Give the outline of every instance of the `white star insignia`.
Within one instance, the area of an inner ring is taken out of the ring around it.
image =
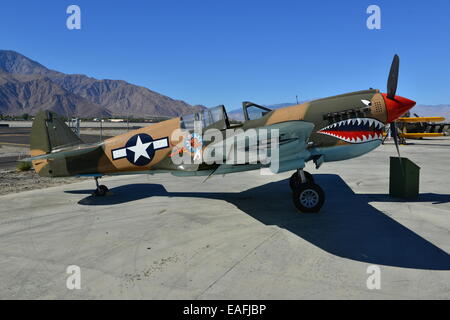
[[[137,135],[136,142],[134,146],[130,147],[125,147],[112,150],[112,156],[113,160],[117,160],[127,158],[127,150],[131,150],[134,154],[134,158],[133,162],[130,158],[129,162],[135,164],[141,157],[143,157],[151,161],[154,154],[149,155],[147,150],[151,144],[154,151],[167,148],[169,147],[169,141],[168,137],[162,138],[156,140],[152,140],[147,143],[142,143],[140,135]],[[150,137],[149,135],[149,139],[153,139]]]
[[[131,151],[134,152],[134,162],[135,164],[140,157],[144,157],[148,159],[151,159],[146,150],[153,142],[146,143],[142,143],[142,142],[139,135],[135,146],[127,148]]]

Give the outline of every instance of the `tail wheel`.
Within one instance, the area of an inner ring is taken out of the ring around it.
[[[322,188],[314,183],[308,182],[299,185],[297,189],[293,191],[293,200],[294,204],[298,210],[304,213],[318,213],[324,204],[325,200],[325,194]]]
[[[98,196],[104,196],[108,193],[109,189],[104,185],[100,185],[96,191],[95,190],[95,195]]]
[[[301,179],[298,172],[295,172],[291,177],[289,182],[291,190],[294,191],[299,188],[300,185],[302,184]],[[304,171],[305,176],[307,184],[308,183],[314,183],[314,179],[313,175],[308,172]]]

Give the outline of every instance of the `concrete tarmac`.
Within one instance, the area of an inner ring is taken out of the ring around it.
[[[389,156],[396,155],[393,144],[386,145],[363,157],[342,162],[327,163],[317,172],[311,165],[307,168],[326,192],[326,203],[320,214],[300,214],[294,208],[288,183],[289,173],[272,176],[261,176],[258,171],[213,177],[203,183],[204,178],[179,178],[166,174],[152,176],[138,175],[103,178],[101,182],[109,187],[113,194],[103,198],[91,198],[94,180],[0,197],[0,298],[5,299],[334,299],[450,299],[450,161],[450,139],[435,139],[401,147],[402,154],[421,166],[421,194],[419,200],[407,201],[390,198],[388,192]],[[71,264],[81,267],[81,290],[69,290],[65,284],[69,276],[66,271]],[[370,290],[367,285],[370,267],[379,266],[381,288]]]

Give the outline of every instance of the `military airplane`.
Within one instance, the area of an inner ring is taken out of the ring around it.
[[[385,132],[383,134],[384,138],[382,143],[384,144],[387,139],[396,135],[400,145],[407,145],[407,139],[418,139],[440,137],[450,135],[450,123],[446,122],[444,117],[421,117],[415,113],[413,118],[408,110],[408,112],[385,128]]]
[[[221,133],[225,142],[250,131],[277,130],[276,143],[268,143],[265,147],[272,155],[276,146],[278,157],[275,173],[295,171],[289,181],[295,207],[301,212],[319,212],[325,201],[325,194],[322,188],[315,183],[313,176],[304,170],[306,162],[313,161],[318,169],[323,163],[350,159],[366,154],[381,145],[385,125],[395,121],[415,105],[414,101],[396,95],[399,67],[399,58],[396,54],[391,65],[386,94],[374,89],[348,93],[274,110],[249,102],[243,102],[244,123],[231,125],[224,106],[204,110],[195,114],[175,118],[117,136],[95,144],[84,144],[65,124],[62,118],[49,111],[43,111],[36,115],[30,139],[32,166],[41,176],[54,177],[79,176],[95,178],[97,188],[93,195],[102,196],[108,193],[108,187],[98,184],[98,179],[106,175],[170,173],[179,176],[207,176],[232,173],[272,167],[265,161],[238,163],[227,163],[228,152],[218,155],[226,161],[213,163],[202,160],[202,154],[217,143],[212,138],[209,142],[201,135],[211,128]],[[173,159],[181,155],[196,160],[192,163],[178,163]],[[236,152],[251,153],[250,139],[245,140],[245,146]],[[195,123],[201,123],[200,133],[195,127]],[[174,137],[174,130],[181,133]]]
[[[400,142],[406,144],[406,139],[417,139],[435,137],[440,137],[449,135],[450,123],[443,121],[447,120],[443,117],[421,117],[415,113],[413,118],[409,112],[397,120],[396,124],[399,130],[399,133],[401,140]]]

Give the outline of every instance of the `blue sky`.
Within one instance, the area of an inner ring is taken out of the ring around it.
[[[373,87],[385,90],[389,67],[394,53],[401,56],[401,67],[398,94],[425,104],[450,104],[450,0],[409,1],[366,1],[362,0],[330,1],[198,0],[131,0],[127,1],[85,0],[58,1],[42,0],[20,0],[2,3],[0,14],[0,48],[15,50],[53,69],[67,73],[80,73],[103,79],[122,79],[187,102],[209,106],[225,104],[229,110],[239,108],[243,99],[265,104],[295,101],[297,93],[301,100],[323,97]],[[82,11],[82,30],[71,31],[66,28],[66,8],[71,4],[79,5]],[[372,4],[380,5],[382,12],[382,30],[373,31],[366,28],[366,8]]]

